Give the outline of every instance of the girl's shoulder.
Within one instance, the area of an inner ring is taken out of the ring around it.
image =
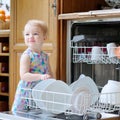
[[[41,51],[41,53],[40,54],[32,51],[31,49],[27,48],[23,53],[23,55],[27,55],[31,57],[36,56],[37,56],[46,57],[44,58],[48,57],[48,55],[45,51]]]
[[[25,56],[23,55],[27,56],[26,55],[30,57],[33,57],[34,55],[33,51],[31,49],[27,48],[23,53],[22,55]]]
[[[43,58],[48,59],[48,54],[44,51],[42,51],[39,53],[34,52],[30,49],[28,48],[23,52],[22,56],[29,56],[30,58],[39,57]]]
[[[28,49],[26,49],[21,55],[20,59],[25,59],[23,58],[27,59],[25,58],[30,58],[31,54],[30,56],[30,50]]]
[[[28,55],[32,53],[32,51],[28,48],[22,53],[24,54],[28,54]]]

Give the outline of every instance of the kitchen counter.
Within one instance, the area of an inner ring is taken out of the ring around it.
[[[100,18],[98,19],[103,18],[101,19],[106,18],[112,18],[110,17],[115,18],[119,18],[120,16],[120,9],[109,9],[107,10],[100,10],[92,11],[84,12],[70,13],[64,14],[60,14],[58,17],[59,20],[78,20],[78,19],[82,20],[87,19],[87,20],[92,19],[94,19],[98,18],[96,19]]]
[[[19,112],[12,114],[14,113],[8,112],[1,112],[0,115],[0,120],[83,120],[83,118],[84,117],[75,115],[69,116],[64,117],[66,116],[62,114],[57,115],[47,114],[49,113],[45,114],[41,114],[41,112],[37,112],[39,111],[35,112]],[[120,120],[120,119],[119,115],[113,114],[102,113],[101,112],[102,116],[101,120]],[[88,120],[96,120],[92,118],[91,118]]]
[[[54,118],[50,115],[46,114],[38,114],[40,115],[36,114],[39,112],[35,113],[30,112],[32,113],[22,112],[13,113],[11,112],[4,112],[2,113],[1,111],[0,116],[0,120],[58,120],[60,119]]]

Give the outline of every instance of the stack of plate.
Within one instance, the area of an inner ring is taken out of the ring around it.
[[[60,80],[50,79],[42,81],[35,86],[32,91],[33,100],[35,101],[36,105],[37,106],[42,109],[57,114],[64,112],[67,110],[72,110],[72,112],[76,113],[78,110],[79,114],[80,114],[84,113],[89,106],[90,108],[90,105],[95,103],[98,99],[98,94],[99,92],[97,87],[93,80],[90,77],[82,75],[83,76],[80,76],[78,80],[73,83],[69,86],[64,82]],[[96,97],[95,95],[96,93]]]
[[[35,86],[32,91],[32,93],[33,99],[38,107],[44,110],[49,111],[56,114],[63,112],[64,112],[70,107],[71,99],[72,91],[70,87],[64,82],[59,80],[51,79],[46,80],[42,81]]]
[[[71,100],[73,105],[73,109],[79,112],[80,114],[80,112],[82,113],[86,111],[86,109],[87,109],[91,106],[89,105],[95,104],[95,103],[98,99],[99,92],[97,87],[93,80],[94,79],[89,78],[91,77],[85,76],[83,77],[79,77],[79,79],[71,84],[70,87],[71,88],[73,92]]]

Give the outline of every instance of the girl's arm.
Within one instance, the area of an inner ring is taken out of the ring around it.
[[[53,76],[53,74],[51,68],[49,61],[49,57],[48,60],[48,64],[49,74],[52,78]]]
[[[28,55],[26,54],[25,54],[21,56],[20,65],[20,76],[21,80],[30,81],[44,80],[52,77],[51,76],[51,75],[46,74],[32,73],[29,72],[30,68],[30,59]]]

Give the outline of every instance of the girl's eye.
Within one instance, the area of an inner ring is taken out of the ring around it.
[[[39,35],[39,33],[35,33],[32,35]]]
[[[30,33],[25,33],[25,36],[39,36],[39,32],[38,34],[37,32],[32,34]]]
[[[26,32],[25,36],[29,36],[28,32],[27,34]]]

